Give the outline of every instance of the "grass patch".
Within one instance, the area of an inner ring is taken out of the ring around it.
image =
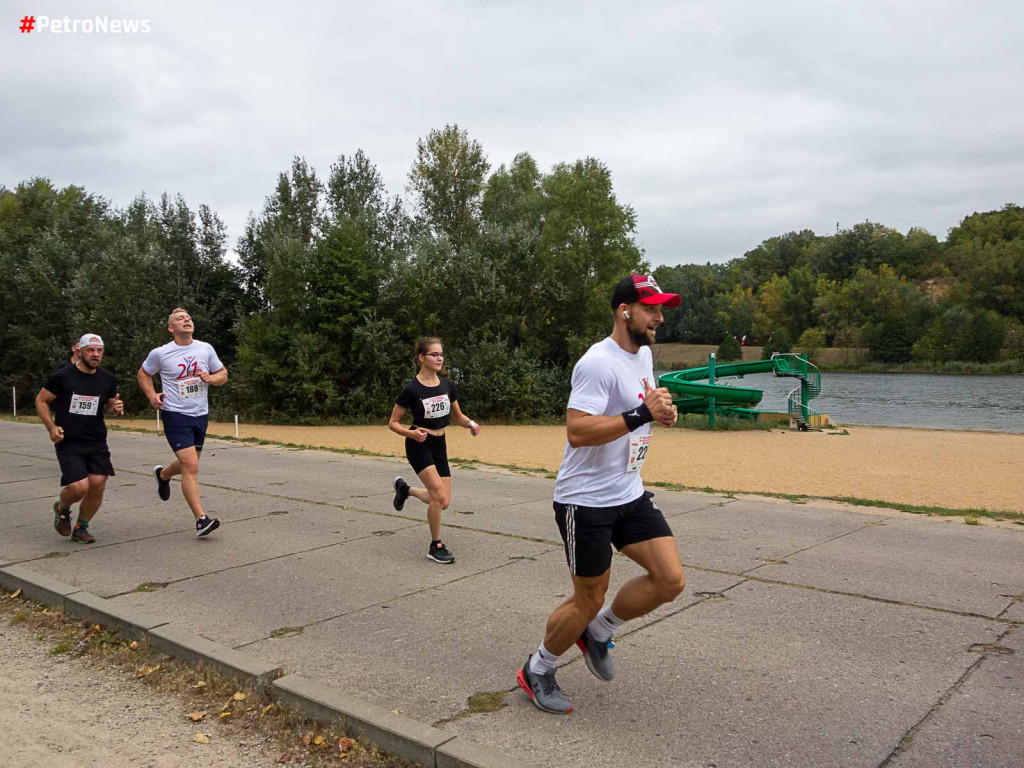
[[[148,593],[157,591],[168,587],[167,583],[147,582],[137,586],[132,592],[139,593]]]
[[[71,649],[72,645],[70,641],[66,640],[61,640],[51,648],[50,653],[52,655],[59,655],[67,653]]]
[[[739,418],[730,416],[716,415],[715,424],[712,428],[709,423],[708,417],[701,414],[681,414],[674,428],[690,429],[700,431],[770,431],[780,429],[780,422],[771,422],[754,419]]]
[[[737,494],[783,499],[795,503],[805,503],[816,500],[833,501],[858,506],[896,510],[916,514],[943,516],[973,516],[1013,522],[1024,526],[1024,513],[1007,510],[991,510],[983,508],[951,508],[921,505],[917,505],[847,496],[826,496],[799,494],[791,494],[718,489],[710,487],[693,487],[669,482],[651,481],[644,484],[648,486],[683,492],[698,492],[722,495],[733,497]]]
[[[981,524],[978,515],[972,514],[964,517],[964,524],[968,525],[977,526]]]
[[[27,620],[29,615],[27,611],[22,610],[15,614],[10,620],[9,624],[13,626],[24,622]]]
[[[271,631],[270,637],[275,638],[281,638],[301,635],[303,632],[303,627],[281,627]]]

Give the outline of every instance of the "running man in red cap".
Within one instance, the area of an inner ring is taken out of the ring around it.
[[[655,388],[651,349],[657,327],[663,323],[662,306],[677,307],[681,301],[680,295],[662,293],[653,277],[632,275],[617,283],[610,302],[615,321],[611,335],[590,348],[574,367],[567,411],[567,443],[556,481],[554,500],[555,517],[563,542],[575,593],[549,616],[543,642],[518,673],[517,681],[540,710],[562,715],[573,710],[554,678],[559,657],[575,644],[583,651],[588,669],[602,681],[613,679],[612,636],[621,625],[675,599],[684,590],[685,580],[677,544],[663,515],[644,488],[639,473],[651,444],[651,421],[670,428],[679,416],[667,388]],[[610,574],[613,546],[648,572],[624,584],[610,605],[604,605]]]
[[[101,336],[86,333],[74,346],[77,358],[73,365],[63,365],[51,375],[35,399],[36,410],[54,444],[61,471],[62,492],[53,506],[55,530],[62,536],[70,536],[76,542],[87,544],[96,541],[87,528],[102,503],[107,478],[115,474],[106,440],[107,432],[103,415],[123,414],[123,406],[113,374],[100,366],[105,351]],[[81,501],[74,529],[71,522],[72,505]]]

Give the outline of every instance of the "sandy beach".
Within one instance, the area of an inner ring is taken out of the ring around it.
[[[655,429],[655,440],[643,471],[643,479],[718,490],[855,497],[898,503],[953,508],[976,508],[1024,513],[1024,435],[847,426],[848,435],[837,431],[801,433],[786,430],[710,432],[686,429]],[[465,429],[448,430],[449,452],[452,457],[556,472],[566,440],[562,426],[486,426],[478,438],[473,439]],[[353,449],[405,458],[403,441],[384,426],[332,427],[291,427],[241,424],[240,437],[314,446]],[[234,436],[234,424],[211,423],[210,435]]]

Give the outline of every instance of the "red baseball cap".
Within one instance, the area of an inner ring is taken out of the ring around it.
[[[681,296],[673,293],[663,293],[653,276],[631,275],[622,279],[616,286],[612,295],[611,302],[612,310],[623,304],[628,304],[637,302],[649,305],[665,305],[669,307],[677,307],[681,302]]]

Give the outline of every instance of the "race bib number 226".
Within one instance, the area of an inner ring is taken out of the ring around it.
[[[424,418],[428,419],[444,417],[450,414],[451,405],[447,393],[433,398],[424,398],[422,402],[424,409]]]

